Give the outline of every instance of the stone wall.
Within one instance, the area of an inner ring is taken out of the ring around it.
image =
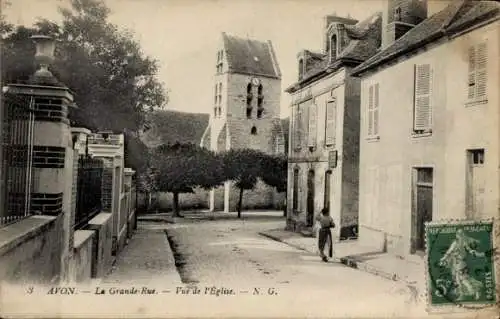
[[[92,273],[92,260],[93,256],[92,253],[94,242],[95,232],[88,230],[77,230],[74,235],[75,236],[74,245],[73,256],[71,266],[71,272],[73,276],[73,281],[80,283],[84,283],[90,281]]]
[[[113,260],[112,256],[113,238],[113,217],[111,213],[100,213],[89,222],[88,230],[93,230],[95,233],[92,255],[93,255],[92,262],[92,277],[97,278],[101,277],[107,273],[111,266]]]
[[[57,217],[51,216],[36,216],[30,217],[0,229],[0,278],[11,283],[49,284],[58,282],[61,270],[62,238],[63,229],[62,214]]]
[[[184,193],[179,195],[179,204],[181,210],[202,209],[208,209],[209,201],[209,190],[200,189],[196,188],[194,193]],[[173,193],[167,193],[163,192],[158,195],[158,201],[159,209],[164,210],[173,210]]]

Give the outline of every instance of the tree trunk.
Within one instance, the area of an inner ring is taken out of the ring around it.
[[[178,192],[174,192],[173,195],[173,201],[174,217],[180,217],[179,210],[179,194]]]
[[[243,188],[240,188],[239,198],[238,207],[238,218],[241,218],[242,200],[243,198],[243,190],[244,192]]]

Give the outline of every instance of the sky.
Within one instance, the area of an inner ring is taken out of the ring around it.
[[[109,20],[120,28],[133,31],[145,54],[158,60],[160,68],[157,79],[165,83],[170,99],[166,109],[198,113],[210,113],[212,109],[213,80],[217,47],[222,32],[237,36],[246,37],[263,41],[268,40],[272,41],[282,73],[282,86],[283,90],[295,82],[297,75],[297,53],[303,49],[321,52],[323,37],[323,17],[328,14],[336,14],[340,16],[349,16],[361,20],[384,8],[383,0],[104,0],[105,4],[112,10]],[[10,0],[11,4],[4,10],[7,20],[16,24],[31,25],[40,17],[56,21],[61,20],[57,9],[59,5],[67,5],[69,0]],[[283,91],[281,98],[281,117],[289,116],[290,95]]]

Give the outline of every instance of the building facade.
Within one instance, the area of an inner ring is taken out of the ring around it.
[[[374,14],[362,22],[348,18],[326,15],[323,33],[324,37],[323,53],[317,53],[305,50],[298,54],[298,81],[285,91],[292,95],[290,128],[287,203],[287,228],[298,232],[308,232],[312,230],[314,217],[324,207],[328,208],[337,225],[335,229],[337,238],[355,237],[358,215],[358,188],[360,80],[351,76],[352,69],[376,53],[380,43],[381,14]]]
[[[388,1],[384,19],[382,50],[353,71],[361,80],[360,197],[360,240],[371,245],[375,243],[400,256],[419,255],[425,251],[424,226],[425,221],[451,219],[473,219],[499,216],[499,116],[499,71],[500,4],[488,1],[454,1],[438,12],[426,12],[415,4],[426,4],[422,1]]]
[[[214,78],[214,102],[208,126],[202,137],[201,146],[219,152],[234,149],[249,148],[259,150],[269,154],[284,153],[284,138],[280,118],[281,74],[272,43],[240,38],[223,33],[217,54],[216,65],[216,72]],[[238,190],[228,181],[223,188],[212,190],[210,194],[210,210],[234,211],[238,201]],[[243,206],[249,208],[249,205],[264,207],[273,207],[280,198],[273,189],[259,182],[255,190],[245,192]]]

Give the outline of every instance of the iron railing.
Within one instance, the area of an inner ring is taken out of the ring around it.
[[[79,158],[78,168],[77,191],[75,218],[74,228],[79,229],[85,226],[88,222],[91,219],[99,213],[102,209],[101,192],[103,169],[103,161],[100,159],[95,159],[87,156],[83,156]]]
[[[0,107],[1,116],[0,127],[3,136],[1,141],[0,148],[0,227],[12,223],[29,216],[34,213],[31,209],[31,195],[33,191],[34,178],[33,169],[33,161],[34,117],[33,110],[35,101],[33,97],[24,96],[26,97],[8,95],[4,95],[1,102]]]

